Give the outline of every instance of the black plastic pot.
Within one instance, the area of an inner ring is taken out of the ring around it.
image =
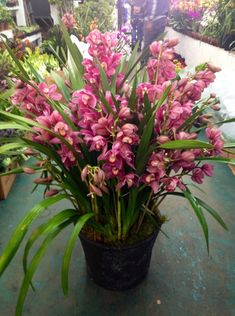
[[[144,279],[148,272],[151,258],[152,250],[155,241],[160,230],[157,230],[146,239],[130,246],[119,248],[110,247],[104,244],[90,240],[84,235],[80,234],[80,238],[85,255],[87,266],[88,275],[94,280],[94,282],[106,289],[120,291],[129,289],[137,285]]]

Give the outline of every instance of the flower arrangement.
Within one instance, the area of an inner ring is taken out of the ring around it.
[[[156,41],[150,47],[151,56],[145,68],[140,67],[136,47],[129,59],[118,51],[119,42],[116,33],[102,33],[97,30],[92,31],[87,38],[91,59],[82,59],[80,54],[74,48],[64,27],[63,33],[75,65],[73,72],[66,70],[67,79],[70,73],[70,80],[65,81],[57,77],[56,84],[48,86],[45,82],[34,82],[30,81],[21,64],[17,62],[22,74],[11,100],[22,116],[0,110],[0,116],[6,121],[0,124],[0,130],[7,126],[32,133],[31,137],[13,141],[12,147],[28,146],[26,154],[37,158],[38,162],[34,165],[19,168],[14,172],[39,173],[34,183],[45,187],[45,199],[30,211],[16,229],[0,259],[0,273],[3,273],[18,249],[30,225],[45,208],[65,199],[70,203],[69,208],[56,214],[31,234],[25,248],[23,264],[25,275],[18,299],[16,315],[21,315],[24,301],[34,273],[42,256],[52,240],[66,227],[70,225],[72,232],[65,251],[62,270],[62,285],[64,293],[68,293],[68,269],[72,251],[80,232],[96,242],[118,248],[132,244],[149,236],[162,225],[166,218],[160,212],[161,202],[170,195],[187,199],[194,211],[203,230],[208,248],[208,227],[204,212],[208,212],[226,229],[228,228],[218,213],[191,192],[187,180],[190,179],[197,184],[203,183],[204,178],[213,176],[213,166],[206,162],[235,163],[235,161],[220,157],[222,149],[233,145],[225,145],[219,129],[214,126],[208,127],[206,110],[218,110],[218,100],[213,94],[207,100],[201,100],[202,92],[215,78],[215,73],[219,69],[207,63],[196,68],[195,73],[182,76],[176,72],[174,61],[174,47],[178,44],[178,40]],[[28,256],[35,241],[42,236],[46,237],[28,265]],[[200,141],[199,134],[204,128],[207,141]],[[0,147],[1,152],[8,149]],[[71,73],[77,74],[74,78]]]

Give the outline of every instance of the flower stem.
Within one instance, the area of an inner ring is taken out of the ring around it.
[[[120,195],[120,191],[118,191],[117,194],[117,201],[118,215],[117,213],[118,217],[117,215],[118,225],[118,239],[120,242],[121,238],[122,231],[121,226],[121,210]]]

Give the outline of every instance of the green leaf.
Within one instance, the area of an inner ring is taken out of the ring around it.
[[[137,59],[137,55],[139,47],[139,44],[138,41],[134,48],[128,61],[127,66],[127,73],[132,71],[130,70],[133,70],[133,66]]]
[[[184,194],[186,198],[187,198],[191,205],[199,221],[203,231],[206,241],[208,253],[209,253],[209,236],[208,225],[204,215],[201,207],[197,200],[188,189],[184,191]]]
[[[136,67],[139,63],[140,61],[144,59],[144,58],[149,52],[149,47],[146,47],[142,52],[138,58],[136,60],[132,66],[129,71],[126,71],[126,74],[121,84],[121,86],[122,86],[124,82],[128,79],[134,69],[136,69]]]
[[[62,282],[62,286],[64,294],[67,295],[68,291],[68,278],[69,266],[71,259],[72,254],[76,241],[77,243],[78,236],[81,230],[85,224],[90,218],[94,216],[94,213],[89,213],[84,215],[78,220],[78,221],[75,226],[72,233],[67,245],[66,248],[63,259],[62,270],[61,278]]]
[[[103,86],[105,92],[110,91],[111,91],[111,87],[108,81],[108,79],[104,70],[98,59],[96,59],[97,64],[99,69],[101,79]]]
[[[42,212],[48,207],[62,200],[67,198],[67,195],[63,194],[62,194],[48,198],[41,202],[35,205],[27,214],[18,225],[12,235],[3,253],[0,258],[0,276],[1,276],[13,258],[17,251],[30,225],[40,214]]]
[[[22,314],[24,302],[33,276],[45,252],[50,244],[57,235],[66,227],[71,223],[69,221],[62,224],[55,230],[48,235],[34,256],[30,264],[26,274],[23,280],[20,290],[17,302],[16,311],[16,312],[15,316],[21,316]]]
[[[227,226],[219,214],[211,207],[205,203],[205,202],[198,198],[196,198],[197,201],[203,208],[204,209],[215,218],[220,225],[226,230],[228,230],[228,227]]]
[[[42,77],[36,70],[33,66],[32,64],[27,61],[26,62],[35,78],[36,78],[38,84],[39,83],[44,81],[44,79]]]
[[[212,162],[221,163],[235,165],[235,159],[226,158],[222,157],[197,157],[196,160],[199,161],[210,161]]]
[[[155,117],[157,111],[162,105],[166,100],[169,94],[170,90],[172,86],[170,84],[164,91],[164,92],[161,97],[156,103],[153,107],[151,107],[144,117],[140,125],[140,129],[142,130],[145,125],[147,125],[151,117],[153,116]],[[147,95],[145,95],[144,102],[145,104],[146,102],[146,99],[149,103]],[[146,103],[145,105],[145,108],[149,108],[149,107]]]
[[[65,84],[64,81],[57,73],[53,72],[51,74],[52,77],[55,81],[59,89],[63,95],[66,101],[69,101],[70,99],[70,94],[69,90]]]
[[[155,118],[152,116],[145,128],[143,134],[141,138],[140,144],[137,152],[136,159],[137,173],[140,174],[142,173],[143,169],[145,164],[142,159],[143,156],[146,152],[149,146],[149,143],[151,139],[153,133],[154,123]]]
[[[107,112],[112,114],[116,119],[117,117],[117,115],[113,110],[111,106],[108,102],[105,97],[101,92],[100,94],[100,98],[102,102],[102,103],[107,111]]]
[[[14,122],[0,122],[0,130],[9,129],[14,129],[28,131],[32,131],[32,129],[26,126],[18,124]]]
[[[120,73],[121,65],[121,63],[120,63],[116,70],[114,75],[112,76],[111,85],[111,90],[113,95],[117,94],[116,93],[117,78],[119,73]]]
[[[57,59],[60,65],[66,66],[65,65],[65,64],[63,60],[61,58],[58,53],[53,47],[50,43],[49,48],[53,54]]]
[[[224,148],[235,148],[235,143],[228,143],[224,145]]]
[[[76,46],[71,40],[69,34],[67,30],[63,24],[61,24],[61,27],[65,41],[74,63],[76,66],[76,72],[78,72],[82,79],[84,72],[84,68],[82,64],[82,55],[78,48]]]
[[[219,121],[214,124],[218,125],[222,125],[227,123],[231,123],[235,122],[235,118],[230,118],[232,119],[228,119],[221,121]]]
[[[174,140],[176,141],[171,141],[163,144],[159,146],[160,148],[165,149],[196,149],[200,148],[213,149],[213,146],[210,144],[206,142],[194,140]]]
[[[25,146],[25,145],[17,143],[10,143],[8,144],[7,144],[0,146],[0,154],[3,154],[9,151],[10,150],[24,148]]]
[[[137,98],[136,94],[137,80],[137,78],[138,80],[137,75],[135,75],[134,82],[133,82],[131,94],[129,100],[128,105],[131,110],[134,110],[136,106]]]
[[[67,210],[62,211],[58,214],[57,214],[50,219],[49,220],[49,221],[41,225],[35,230],[32,232],[29,238],[25,247],[23,258],[23,266],[25,274],[27,273],[27,260],[29,252],[36,240],[42,236],[51,232],[56,228],[62,224],[64,222],[70,220],[74,220],[75,216],[78,216],[78,212],[73,209],[69,209]]]

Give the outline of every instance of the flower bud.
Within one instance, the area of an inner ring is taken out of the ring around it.
[[[167,46],[168,48],[172,48],[178,45],[179,43],[179,39],[177,38],[173,38],[175,39],[171,39],[167,42]]]
[[[129,108],[125,106],[126,107],[122,107],[119,112],[118,115],[119,118],[122,119],[129,119],[131,115],[130,108]]]
[[[15,89],[20,89],[24,88],[25,85],[23,81],[19,80],[19,82],[18,80],[15,87],[17,88]]]
[[[45,178],[36,178],[33,182],[36,184],[47,184],[51,183],[53,179],[52,178],[50,175],[49,177]]]
[[[214,98],[212,99],[216,98],[216,94],[215,93],[211,93],[210,96],[210,98]]]
[[[215,111],[220,111],[221,110],[221,106],[220,108],[219,104],[214,104],[210,106],[212,110],[213,109]]]
[[[157,138],[158,143],[162,144],[166,143],[170,141],[169,137],[164,135],[162,135]]]
[[[30,148],[29,148],[25,150],[24,153],[26,155],[31,156],[35,156],[38,154]]]
[[[97,195],[101,197],[103,196],[102,191],[97,187],[92,184],[90,184],[90,191],[91,193],[95,193]]]
[[[24,167],[23,169],[24,173],[29,174],[34,174],[37,172],[33,169],[28,167]]]
[[[131,94],[131,88],[129,84],[127,83],[126,82],[123,86],[123,91],[125,94],[125,95],[129,97]]]
[[[207,65],[208,69],[214,73],[222,71],[221,70],[221,68],[220,68],[208,63]]]
[[[180,87],[186,84],[187,84],[188,80],[188,78],[182,78],[184,79],[180,79],[178,83],[178,87]]]
[[[52,190],[48,190],[44,195],[46,197],[50,197],[55,195],[59,193],[60,192],[56,189],[50,189]]]
[[[191,162],[195,160],[195,156],[193,152],[189,151],[184,151],[186,152],[183,152],[181,156],[184,161]]]
[[[82,181],[85,181],[88,174],[88,166],[84,167],[84,168],[81,173],[81,177]]]
[[[42,167],[43,166],[45,162],[43,161],[37,161],[34,165],[38,167]]]

